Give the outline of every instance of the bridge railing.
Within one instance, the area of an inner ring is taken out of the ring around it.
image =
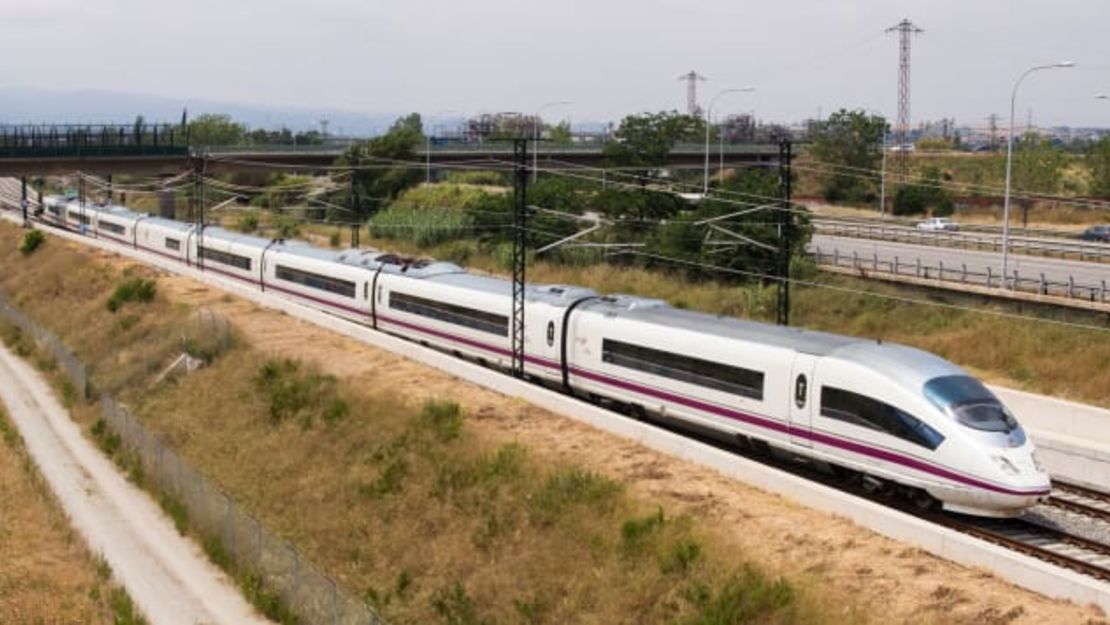
[[[869,274],[881,274],[993,288],[1003,288],[1022,292],[1106,305],[1110,296],[1110,287],[1105,279],[1097,283],[1083,283],[1069,275],[1066,281],[1049,279],[1042,273],[1023,275],[1016,269],[1004,279],[1001,273],[994,271],[988,266],[985,272],[969,270],[966,264],[937,261],[936,265],[924,262],[918,257],[905,257],[895,256],[890,259],[881,259],[878,254],[861,255],[857,252],[843,253],[835,248],[831,249],[814,246],[808,254],[820,266],[852,269],[864,278]]]
[[[0,125],[0,158],[32,158],[86,156],[159,155],[188,153],[189,131],[176,125],[164,124],[126,126],[118,125]]]

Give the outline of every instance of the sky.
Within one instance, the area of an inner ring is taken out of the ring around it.
[[[336,109],[371,114],[416,111],[432,116],[502,111],[534,112],[550,101],[571,101],[545,110],[545,117],[585,121],[617,120],[629,113],[685,108],[685,87],[677,77],[693,69],[708,78],[698,86],[702,105],[720,90],[753,86],[755,93],[722,95],[714,109],[723,114],[751,111],[766,121],[794,122],[843,107],[872,109],[893,119],[897,111],[898,37],[883,30],[908,17],[925,31],[912,42],[912,121],[954,117],[960,125],[983,125],[991,112],[1008,117],[1012,85],[1026,67],[1072,59],[1078,67],[1032,74],[1022,86],[1016,110],[1021,124],[1031,109],[1035,125],[1110,126],[1110,100],[1095,100],[1095,93],[1110,93],[1110,1],[1095,0],[525,0],[0,0],[0,33],[5,59],[0,88],[99,89],[277,107]]]

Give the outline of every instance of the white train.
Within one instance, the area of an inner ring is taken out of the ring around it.
[[[1033,445],[1007,408],[986,387],[959,367],[934,355],[905,346],[680,310],[659,301],[627,296],[606,296],[575,286],[530,285],[526,291],[526,373],[530,378],[582,395],[624,404],[637,412],[665,417],[759,446],[766,446],[861,476],[868,485],[894,487],[955,512],[987,516],[1012,516],[1048,497],[1051,480],[1036,460]],[[511,284],[506,280],[470,274],[451,263],[416,261],[370,250],[328,251],[297,242],[273,241],[207,226],[199,237],[195,225],[108,208],[47,201],[43,218],[54,223],[178,261],[292,298],[360,323],[505,370],[511,363]]]

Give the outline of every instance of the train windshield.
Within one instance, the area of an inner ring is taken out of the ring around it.
[[[1010,412],[993,393],[977,380],[968,376],[954,375],[935,378],[924,384],[924,394],[934,404],[954,417],[959,423],[976,430],[1009,434],[1021,428]]]

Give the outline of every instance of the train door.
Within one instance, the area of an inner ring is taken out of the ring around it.
[[[537,362],[528,368],[534,367],[535,374],[545,377],[556,378],[560,376],[561,350],[561,317],[562,309],[542,304],[531,309],[526,317],[528,341],[527,349],[530,353],[551,366],[545,366]]]
[[[814,405],[817,396],[814,383],[814,375],[818,357],[811,354],[801,353],[796,353],[791,370],[789,412],[790,439],[792,444],[807,447],[812,447],[810,435],[812,429],[813,411],[817,409]]]

